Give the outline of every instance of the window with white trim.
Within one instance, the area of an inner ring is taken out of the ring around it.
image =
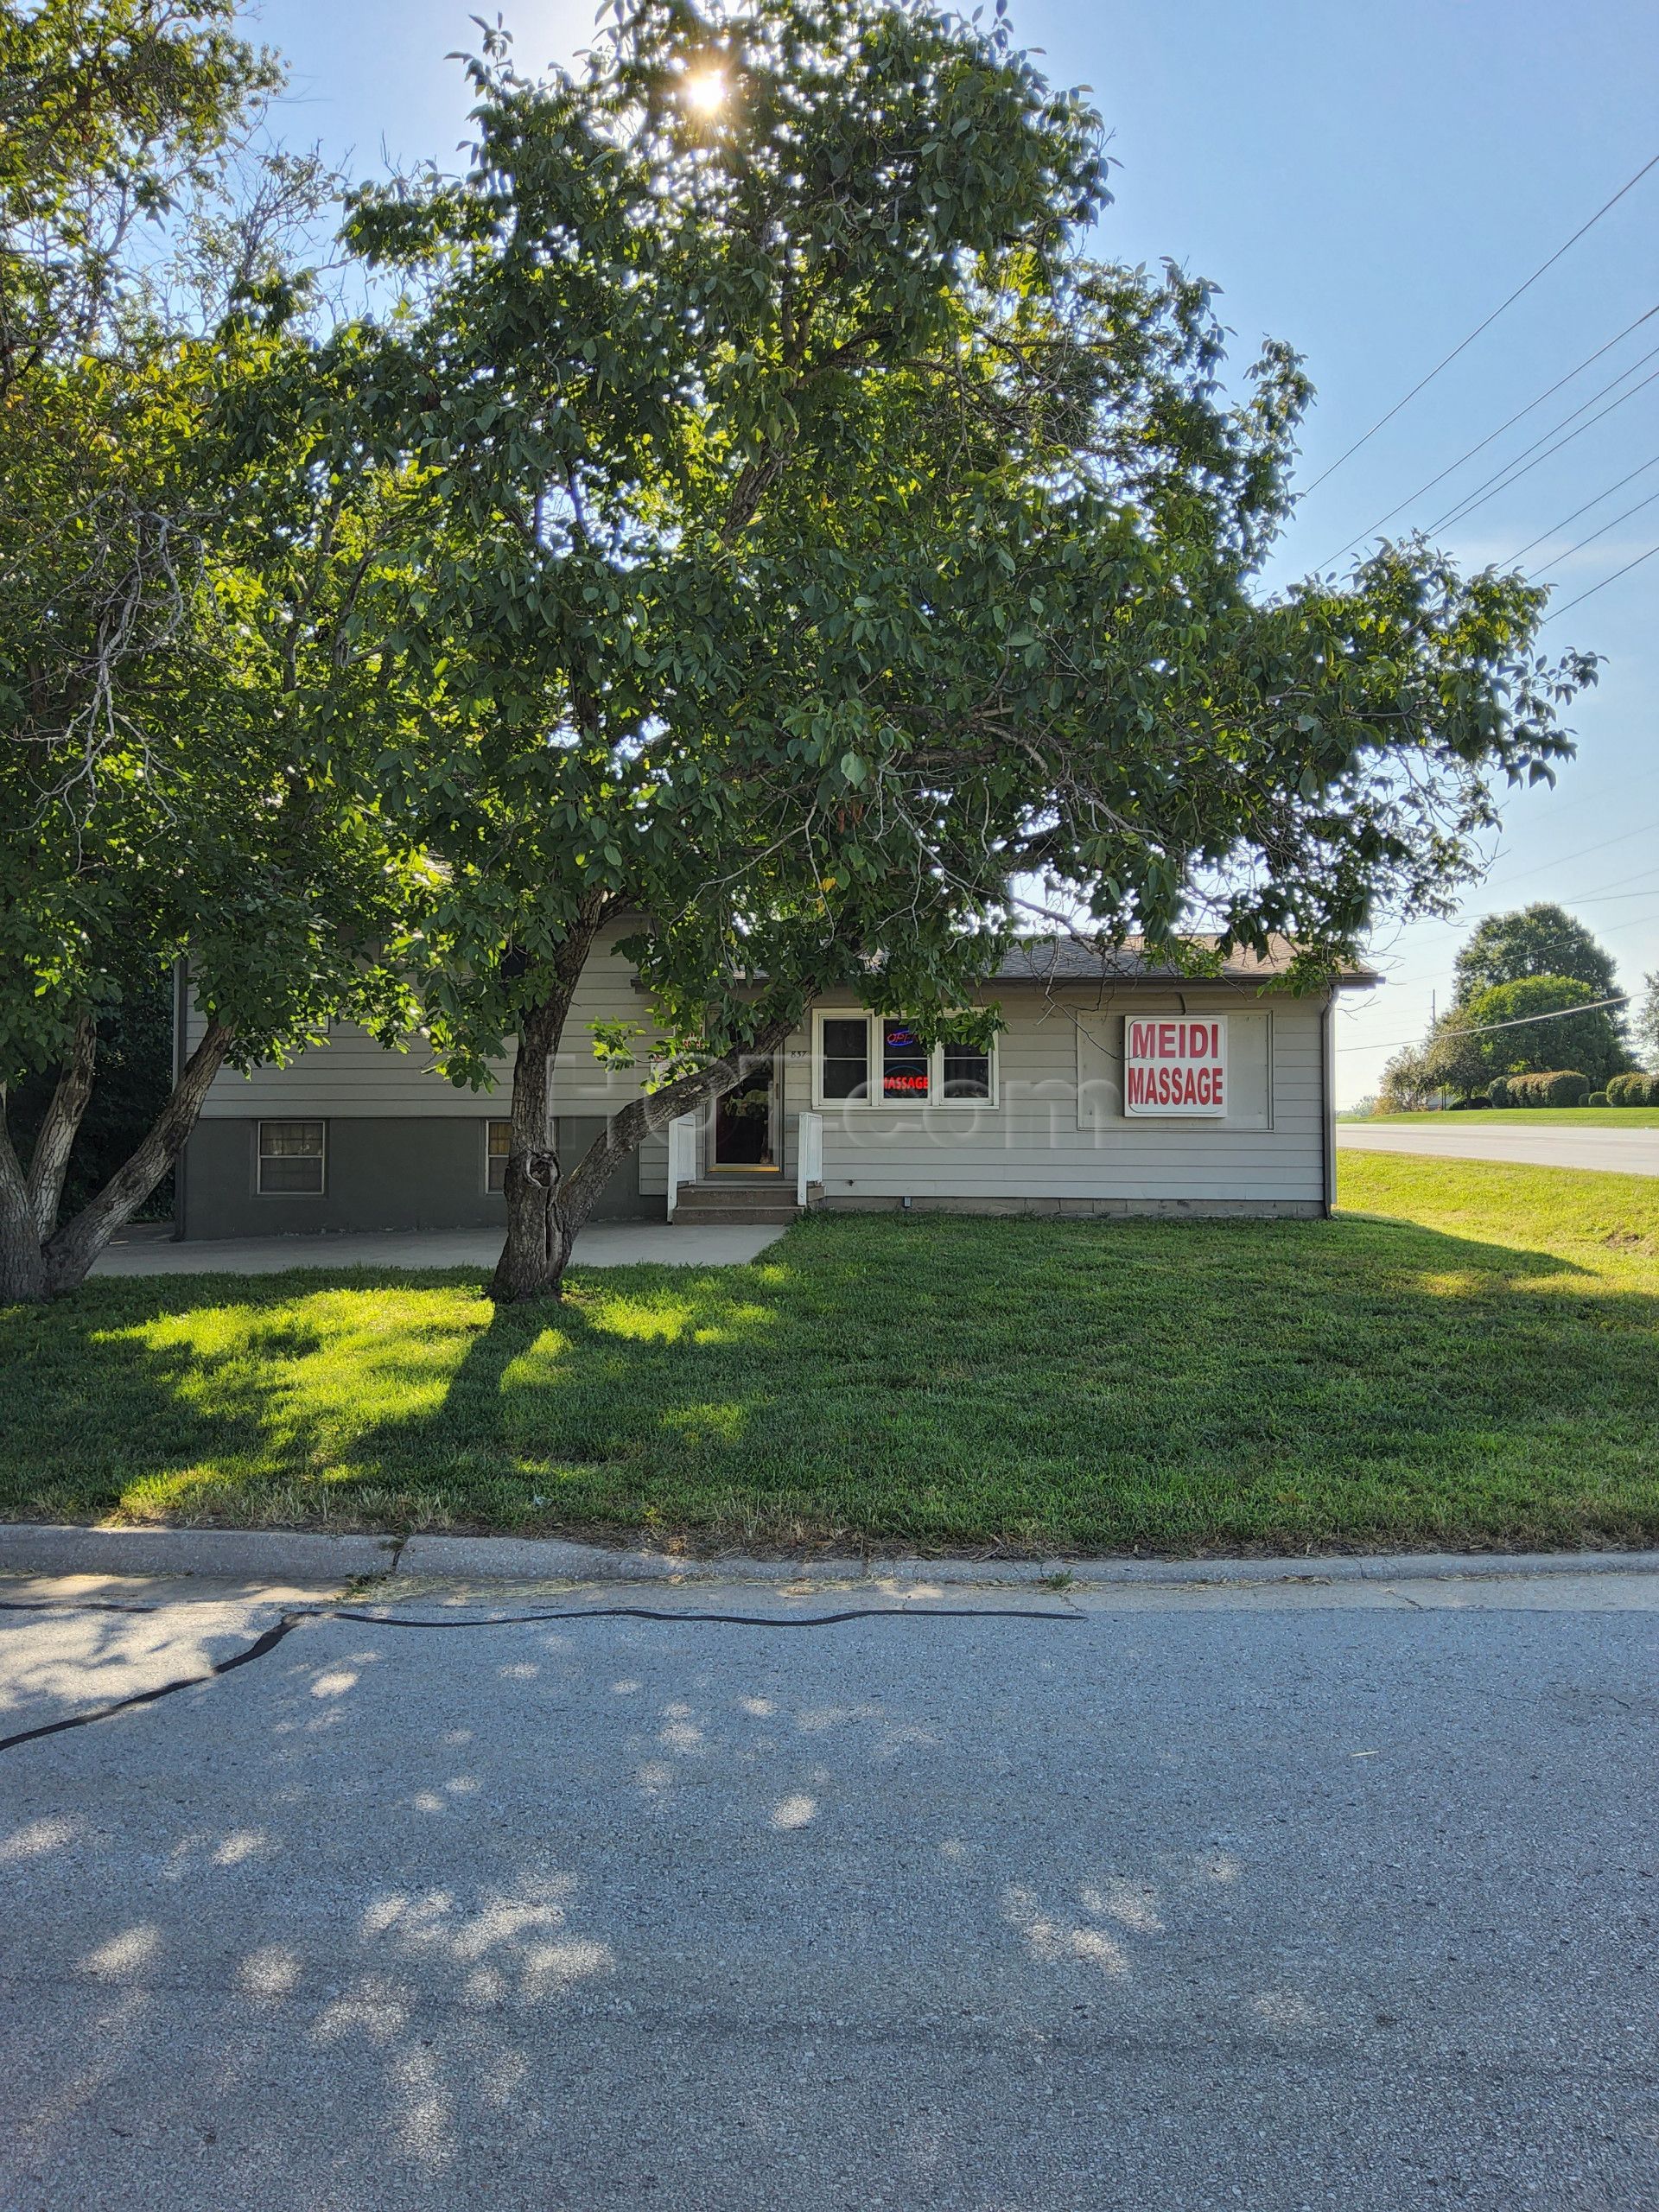
[[[813,1065],[814,1106],[860,1106],[995,1105],[997,1096],[996,1050],[949,1035],[931,1048],[922,1044],[912,1024],[902,1017],[831,1011],[816,1014]]]
[[[489,1193],[504,1192],[506,1161],[511,1149],[511,1122],[505,1119],[491,1119],[486,1124],[486,1189]]]
[[[260,1195],[321,1195],[324,1190],[326,1140],[324,1122],[319,1121],[261,1121],[258,1125],[257,1190]]]

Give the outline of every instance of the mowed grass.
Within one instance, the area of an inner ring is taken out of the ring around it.
[[[1659,1108],[1584,1108],[1481,1109],[1446,1112],[1434,1111],[1366,1116],[1339,1116],[1340,1122],[1366,1126],[1403,1127],[1444,1126],[1500,1126],[1523,1128],[1540,1125],[1572,1127],[1580,1128],[1622,1128],[1652,1130],[1659,1128]]]
[[[1541,1545],[1659,1541],[1659,1179],[1376,1155],[1343,1158],[1341,1216],[1333,1223],[1015,1222],[957,1217],[811,1218],[749,1268],[577,1270],[563,1308],[493,1311],[474,1275],[350,1272],[98,1281],[54,1309],[0,1312],[0,1517],[639,1534],[685,1544],[1088,1551]]]

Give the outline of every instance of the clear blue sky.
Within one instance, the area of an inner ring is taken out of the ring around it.
[[[1241,365],[1264,334],[1284,336],[1305,353],[1320,397],[1305,439],[1304,482],[1312,480],[1659,149],[1659,8],[1644,0],[1011,0],[1016,32],[1059,81],[1089,84],[1113,134],[1116,200],[1100,228],[1099,251],[1132,262],[1171,257],[1218,283]],[[1600,685],[1575,711],[1580,752],[1558,785],[1510,803],[1488,882],[1466,900],[1466,917],[1549,897],[1579,912],[1614,953],[1626,988],[1659,965],[1659,556],[1545,631],[1607,656]],[[1286,549],[1285,569],[1319,564],[1659,300],[1659,168],[1656,168],[1482,339],[1304,503]],[[294,70],[282,135],[354,156],[355,174],[433,156],[448,163],[465,135],[465,86],[446,53],[476,42],[467,6],[444,0],[266,0],[255,20]],[[1659,380],[1478,512],[1437,534],[1466,563],[1506,557],[1659,451]],[[1339,1100],[1374,1089],[1387,1049],[1421,1033],[1434,991],[1444,1006],[1463,924],[1393,931],[1374,948],[1388,986],[1346,1009],[1339,1030]],[[1612,400],[1650,372],[1633,365],[1659,340],[1657,315],[1390,525],[1426,524],[1626,367]],[[573,55],[592,34],[588,0],[521,0],[505,8],[523,65]],[[1659,542],[1658,500],[1551,571],[1559,606]],[[1530,570],[1659,488],[1658,466],[1533,550]]]

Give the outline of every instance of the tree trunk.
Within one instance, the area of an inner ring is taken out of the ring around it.
[[[513,1157],[508,1161],[509,1237],[488,1294],[499,1303],[531,1297],[558,1298],[573,1244],[614,1171],[634,1154],[647,1135],[661,1132],[677,1117],[725,1093],[741,1081],[747,1062],[774,1053],[795,1025],[787,1017],[768,1025],[748,1043],[655,1092],[645,1094],[610,1118],[572,1173],[561,1181],[555,1159],[551,1179],[522,1196],[526,1233],[515,1243],[512,1191]],[[524,1039],[522,1034],[515,1068],[513,1155],[520,1149],[517,1113],[521,1073],[534,1080],[534,1071],[524,1066]],[[550,1057],[543,1053],[539,1065],[545,1071]]]
[[[544,1295],[563,1273],[569,1249],[558,1203],[559,1161],[548,1137],[551,1123],[551,1069],[569,1001],[569,991],[526,1012],[521,1020],[516,1048],[511,1107],[510,1147],[503,1179],[507,1219],[506,1240],[488,1294],[499,1303]]]
[[[3,1112],[0,1112],[0,1305],[39,1302],[46,1296],[44,1264],[27,1183],[5,1125]]]
[[[125,1162],[78,1214],[43,1240],[35,1229],[35,1256],[40,1285],[32,1296],[56,1296],[78,1287],[115,1231],[130,1219],[171,1167],[194,1127],[209,1088],[224,1063],[233,1037],[231,1029],[213,1020],[190,1057],[159,1117]],[[0,1185],[4,1183],[3,1163],[0,1163]]]
[[[566,1233],[560,1205],[560,1164],[549,1135],[553,1127],[552,1069],[570,1007],[607,907],[603,895],[594,894],[583,906],[552,963],[553,986],[540,1001],[521,1014],[515,1056],[510,1117],[510,1148],[503,1178],[508,1234],[487,1294],[505,1304],[556,1293],[573,1232]]]
[[[79,1020],[69,1058],[66,1062],[35,1141],[26,1182],[37,1243],[43,1244],[55,1230],[63,1183],[75,1138],[92,1095],[97,1049],[96,1027],[89,1015]]]

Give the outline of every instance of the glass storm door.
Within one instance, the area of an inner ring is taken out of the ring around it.
[[[716,1102],[713,1163],[715,1168],[776,1169],[773,1140],[773,1066],[766,1062],[746,1072],[737,1084]]]

